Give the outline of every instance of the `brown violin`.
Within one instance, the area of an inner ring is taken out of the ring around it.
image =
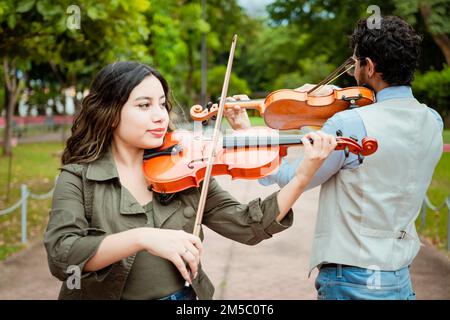
[[[328,84],[341,75],[354,67],[354,60],[350,58],[318,84],[310,90],[304,92],[288,89],[283,89],[272,92],[265,99],[243,100],[229,102],[225,102],[224,108],[231,108],[237,105],[247,109],[255,109],[262,115],[267,126],[274,129],[282,130],[299,129],[304,126],[321,126],[331,117],[336,113],[351,108],[366,106],[375,102],[375,95],[373,91],[365,87],[350,87],[339,89],[334,89],[329,93],[325,95],[318,95],[314,93],[324,85]],[[218,110],[217,104],[208,103],[206,107],[199,105],[194,105],[190,111],[191,118],[196,121],[204,121],[215,116]]]
[[[211,137],[207,137],[188,131],[169,132],[165,138],[163,145],[159,148],[145,150],[144,155],[143,173],[151,190],[158,193],[175,193],[193,187],[197,187],[204,178],[209,155],[212,148],[212,142]],[[229,135],[224,135],[216,148],[215,159],[211,172],[212,176],[223,175],[229,175],[234,179],[258,179],[271,174],[278,168],[282,157],[286,156],[288,147],[301,145],[302,135],[295,135],[289,134],[279,135],[277,131],[266,127],[253,127],[248,129],[235,131]],[[336,150],[344,150],[346,156],[352,153],[357,155],[361,163],[364,157],[373,154],[377,149],[378,145],[376,140],[372,138],[364,138],[360,145],[354,138],[337,137],[337,145]]]

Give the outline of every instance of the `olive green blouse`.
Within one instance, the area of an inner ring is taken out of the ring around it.
[[[185,281],[176,267],[169,261],[160,257],[153,255],[146,251],[142,251],[137,254],[127,279],[122,295],[122,299],[127,300],[139,300],[158,299],[171,294],[183,288]],[[154,227],[152,203],[148,203],[145,208],[146,213],[145,217],[142,221],[141,227]]]
[[[176,268],[170,261],[142,252],[133,255],[95,272],[83,272],[84,266],[90,258],[94,256],[101,242],[108,235],[144,226],[155,228],[182,230],[192,233],[195,221],[195,215],[199,201],[201,186],[185,190],[176,194],[170,202],[166,203],[155,192],[152,202],[147,206],[147,210],[140,205],[126,188],[121,185],[110,148],[101,158],[88,164],[70,164],[62,167],[56,185],[48,224],[44,239],[50,271],[54,276],[63,281],[60,294],[60,299],[152,299],[166,296],[183,287],[184,281]],[[209,188],[202,223],[223,236],[248,245],[254,245],[291,226],[293,221],[292,209],[280,223],[274,220],[279,213],[276,191],[263,200],[258,198],[247,204],[240,203],[212,179]],[[214,292],[213,286],[200,265],[198,275],[193,281],[192,286],[199,299],[211,299]],[[74,268],[79,270],[80,285],[74,287],[75,276]],[[202,231],[199,238],[204,238]]]

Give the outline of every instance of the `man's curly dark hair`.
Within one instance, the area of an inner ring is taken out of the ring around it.
[[[422,39],[408,23],[396,16],[386,16],[381,18],[381,28],[377,29],[376,28],[370,29],[367,24],[367,19],[363,19],[359,20],[356,28],[350,38],[350,44],[353,51],[356,47],[355,53],[356,57],[360,58],[360,62],[363,66],[365,62],[364,58],[369,57],[376,64],[375,67],[376,72],[382,73],[382,79],[390,85],[410,85],[414,77],[414,71],[417,66],[420,53],[420,48]]]

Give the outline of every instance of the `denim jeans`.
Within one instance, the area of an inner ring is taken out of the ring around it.
[[[185,287],[182,289],[168,296],[162,298],[157,300],[196,300],[196,295],[194,291],[190,285],[189,287]]]
[[[415,294],[412,287],[408,266],[396,271],[384,271],[372,270],[350,266],[337,265],[321,267],[319,274],[315,282],[319,300],[367,300],[372,299],[395,300],[415,300]]]

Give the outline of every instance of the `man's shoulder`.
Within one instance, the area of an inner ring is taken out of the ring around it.
[[[337,129],[341,129],[343,127],[363,125],[362,119],[360,115],[357,111],[356,109],[349,109],[337,113],[327,120],[324,126],[329,126]]]

